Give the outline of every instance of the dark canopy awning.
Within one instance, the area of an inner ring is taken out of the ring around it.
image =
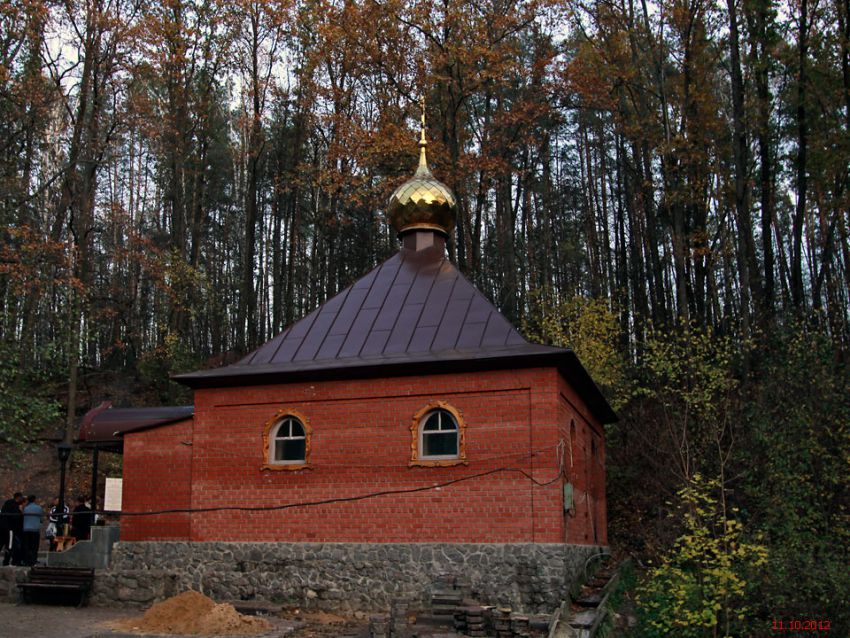
[[[80,425],[79,440],[80,447],[106,449],[119,452],[123,449],[123,434],[164,425],[193,417],[194,406],[178,406],[131,408],[112,408],[111,401],[105,401],[84,415]]]

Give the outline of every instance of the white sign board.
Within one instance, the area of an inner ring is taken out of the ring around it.
[[[105,485],[105,492],[103,509],[107,511],[120,511],[122,508],[122,485],[123,479],[119,478],[106,478]]]

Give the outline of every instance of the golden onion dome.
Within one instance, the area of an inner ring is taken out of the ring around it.
[[[424,102],[421,119],[420,154],[419,165],[412,178],[398,187],[389,199],[388,214],[390,222],[398,234],[417,229],[426,229],[438,231],[448,236],[456,224],[457,203],[453,193],[446,185],[434,178],[427,165],[426,150]]]

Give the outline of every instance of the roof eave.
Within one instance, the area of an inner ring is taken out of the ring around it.
[[[511,368],[556,367],[578,392],[592,413],[603,424],[616,422],[618,417],[573,351],[569,349],[541,347],[540,351],[464,358],[440,358],[415,361],[406,360],[395,362],[382,361],[374,363],[365,362],[340,367],[337,360],[327,367],[295,368],[291,366],[267,367],[260,370],[255,366],[229,366],[218,369],[175,375],[171,379],[194,389],[202,389],[271,384],[346,379],[353,377],[366,378],[436,374],[448,372],[470,372]]]

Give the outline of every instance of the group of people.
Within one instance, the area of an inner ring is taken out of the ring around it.
[[[65,503],[60,509],[59,497],[54,498],[50,511],[45,516],[45,510],[39,504],[35,495],[30,495],[24,498],[21,492],[16,492],[13,497],[5,501],[0,510],[0,535],[4,549],[3,565],[34,565],[37,561],[43,521],[47,519],[45,537],[49,542],[51,551],[56,548],[56,537],[73,536],[77,541],[89,539],[94,516],[92,510],[88,507],[84,495],[76,498],[77,504],[72,512]]]

